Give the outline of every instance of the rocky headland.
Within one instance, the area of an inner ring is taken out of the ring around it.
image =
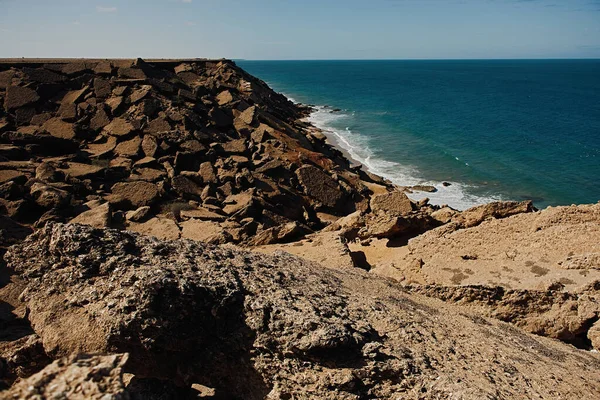
[[[535,209],[530,202],[497,202],[462,211],[410,200],[401,188],[352,164],[328,142],[325,134],[305,121],[312,109],[291,102],[228,60],[0,60],[0,249],[0,390],[0,398],[162,399],[175,398],[399,398],[600,398],[600,232],[600,204]]]

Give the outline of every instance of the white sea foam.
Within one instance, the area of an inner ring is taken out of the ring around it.
[[[437,191],[433,193],[423,192],[414,192],[408,196],[414,200],[418,200],[428,197],[431,204],[441,205],[446,204],[456,209],[463,210],[476,205],[488,203],[492,201],[502,200],[499,196],[492,196],[486,197],[474,195],[469,193],[474,187],[463,183],[455,182],[449,182],[451,186],[445,186],[440,182],[429,181],[423,178],[416,167],[390,161],[377,157],[371,148],[369,138],[353,131],[348,126],[344,129],[335,128],[334,125],[340,125],[346,119],[350,120],[355,113],[350,114],[339,112],[331,112],[331,108],[317,107],[315,111],[309,116],[309,121],[322,130],[336,144],[344,149],[353,160],[364,165],[368,171],[386,178],[395,184],[400,186],[429,185],[436,187]]]

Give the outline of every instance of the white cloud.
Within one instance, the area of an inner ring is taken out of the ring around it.
[[[192,0],[182,0],[183,3],[192,3]]]
[[[97,12],[104,13],[112,13],[117,11],[117,7],[109,7],[97,6],[96,8]]]
[[[196,23],[195,23],[191,21],[187,21],[186,24],[188,26],[196,26]]]
[[[80,21],[75,21],[74,20],[73,25],[80,25],[81,24]]]

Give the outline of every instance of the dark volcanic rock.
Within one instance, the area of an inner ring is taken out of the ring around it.
[[[6,98],[4,102],[5,109],[9,111],[29,104],[34,103],[40,99],[39,95],[37,94],[35,90],[26,87],[14,86],[9,86],[6,91]]]
[[[300,182],[304,187],[306,194],[320,202],[324,205],[331,208],[336,208],[340,206],[344,199],[344,194],[335,180],[321,170],[311,165],[304,165],[296,171],[296,173]]]

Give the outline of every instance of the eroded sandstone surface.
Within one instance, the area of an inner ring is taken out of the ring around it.
[[[224,395],[241,398],[509,398],[513,397],[568,398],[600,396],[600,358],[547,338],[531,336],[508,324],[461,311],[458,307],[407,292],[398,283],[358,270],[333,270],[282,252],[270,256],[186,240],[165,241],[132,233],[73,225],[49,224],[12,249],[6,257],[11,267],[21,273],[28,285],[23,297],[30,310],[29,317],[48,354],[59,357],[78,352],[130,353],[124,369],[138,379],[159,378],[172,380],[183,386],[205,385]]]

